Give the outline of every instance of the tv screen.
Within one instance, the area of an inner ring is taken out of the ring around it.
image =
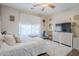
[[[56,24],[56,26],[55,31],[58,32],[71,32],[71,23],[62,23],[60,24]]]

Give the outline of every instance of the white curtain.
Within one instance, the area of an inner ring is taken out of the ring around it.
[[[19,27],[19,33],[21,37],[25,37],[36,36],[40,36],[41,32],[41,21],[40,17],[33,16],[24,14],[23,14],[19,17],[21,17]]]
[[[18,25],[20,26],[20,35],[23,36],[27,36],[27,37],[31,35],[40,36],[40,25],[36,24],[32,25],[34,24],[22,24]]]

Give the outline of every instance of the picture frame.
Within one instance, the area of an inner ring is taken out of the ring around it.
[[[15,16],[11,15],[10,16],[10,21],[13,22],[15,21]]]

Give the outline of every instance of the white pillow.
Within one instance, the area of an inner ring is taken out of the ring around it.
[[[2,48],[8,46],[4,41],[4,34],[3,36],[0,32],[0,48]]]
[[[7,47],[9,45],[4,42],[0,40],[0,48]]]
[[[16,43],[21,43],[20,37],[17,35],[13,33],[9,33],[11,32],[7,33],[9,35],[13,35],[13,36],[16,41]]]
[[[7,43],[8,45],[12,45],[11,46],[16,44],[16,42],[13,36],[14,35],[4,35],[5,40],[4,38],[5,43]]]
[[[14,39],[15,37],[16,43],[21,43],[20,37],[14,34],[13,35]]]

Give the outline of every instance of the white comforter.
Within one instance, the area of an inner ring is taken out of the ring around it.
[[[46,52],[45,45],[45,43],[43,39],[39,38],[35,37],[37,38],[32,38],[30,41],[22,43],[19,43],[14,46],[5,46],[1,48],[0,49],[0,55],[3,56],[35,56],[39,54],[44,53]]]

